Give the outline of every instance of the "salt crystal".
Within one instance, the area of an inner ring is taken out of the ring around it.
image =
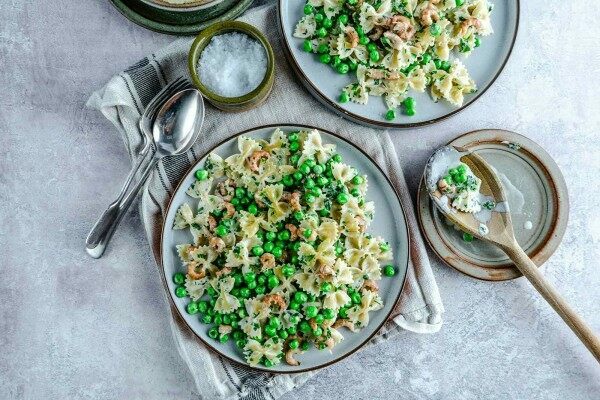
[[[202,52],[198,62],[198,74],[203,84],[212,92],[223,97],[237,97],[242,96],[256,89],[262,81],[265,75],[267,67],[267,54],[262,44],[244,33],[232,32],[214,36]]]

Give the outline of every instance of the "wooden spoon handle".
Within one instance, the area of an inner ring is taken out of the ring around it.
[[[544,278],[538,268],[517,243],[511,246],[503,247],[503,249],[516,266],[531,283],[534,287],[555,310],[595,357],[598,362],[600,362],[600,340],[585,322],[568,304],[565,300],[549,282]]]

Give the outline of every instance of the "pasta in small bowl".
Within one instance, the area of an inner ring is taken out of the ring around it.
[[[268,136],[258,137],[242,134],[230,143],[238,148],[226,157],[212,151],[182,182],[179,205],[170,207],[164,232],[171,231],[188,240],[173,240],[173,248],[165,250],[171,254],[171,274],[165,273],[170,292],[186,320],[193,320],[202,339],[217,350],[253,367],[285,372],[310,369],[312,364],[324,365],[348,355],[376,332],[386,319],[399,296],[408,258],[406,226],[401,209],[388,210],[388,206],[399,207],[392,188],[384,188],[386,204],[382,206],[389,218],[402,218],[400,226],[375,230],[389,233],[393,240],[387,240],[369,229],[375,218],[376,203],[368,198],[370,176],[349,163],[336,151],[336,145],[324,141],[321,133],[315,129],[286,130],[274,128]],[[355,340],[338,355],[336,348],[349,336],[361,337]],[[322,353],[315,360],[309,353]],[[367,158],[362,164],[373,165]]]

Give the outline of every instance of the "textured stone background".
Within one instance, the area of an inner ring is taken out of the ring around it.
[[[163,295],[135,208],[125,219],[104,258],[93,262],[83,251],[84,237],[102,209],[112,200],[130,166],[120,140],[104,117],[83,107],[89,94],[126,66],[173,39],[130,24],[106,0],[30,2],[3,0],[0,9],[0,268],[0,398],[31,399],[198,398],[193,383],[172,342]],[[600,395],[600,367],[551,309],[524,280],[492,284],[467,278],[435,261],[434,268],[447,309],[443,331],[429,337],[405,332],[395,341],[364,351],[326,370],[288,398],[377,399],[408,398],[439,399],[597,399]],[[543,273],[600,333],[600,220],[598,175],[600,171],[600,99],[596,94],[600,70],[599,9],[582,0],[559,3],[524,0],[519,37],[512,58],[499,80],[477,103],[453,119],[429,128],[395,134],[395,145],[404,154],[405,170],[413,189],[431,150],[462,132],[493,126],[517,131],[537,141],[555,158],[567,178],[572,206],[569,225],[563,244],[546,265]]]

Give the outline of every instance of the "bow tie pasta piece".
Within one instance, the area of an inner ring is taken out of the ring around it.
[[[240,307],[240,301],[234,296],[230,294],[230,293],[234,286],[234,277],[226,277],[226,278],[219,280],[215,283],[210,282],[215,288],[219,294],[215,302],[214,309],[215,311],[223,313],[230,313],[234,311]]]
[[[382,302],[378,294],[376,294],[371,291],[367,290],[362,291],[361,303],[349,309],[347,313],[348,315],[348,319],[353,323],[355,327],[361,329],[367,326],[370,320],[369,313],[371,311],[379,310],[382,306]]]
[[[263,358],[270,361],[274,365],[279,364],[283,348],[282,341],[278,341],[276,342],[272,339],[267,340],[264,344],[252,339],[250,339],[244,348],[244,352],[246,356],[246,359],[251,366],[255,366],[259,364]]]

